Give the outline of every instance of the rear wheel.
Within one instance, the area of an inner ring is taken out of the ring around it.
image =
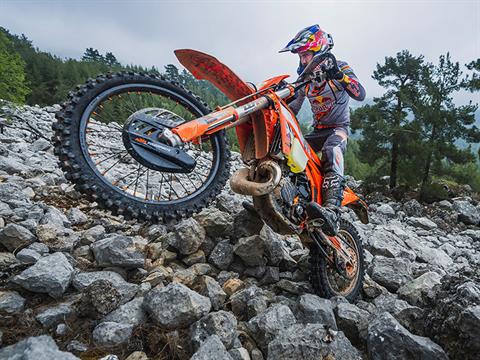
[[[330,298],[334,296],[343,296],[349,301],[354,301],[358,296],[361,290],[364,278],[364,259],[362,242],[358,233],[352,223],[340,218],[339,227],[339,231],[337,236],[345,245],[350,256],[353,260],[351,264],[346,265],[341,263],[341,259],[336,257],[336,252],[329,247],[326,250],[327,257],[323,254],[313,242],[310,248],[310,281],[315,292],[320,296],[326,298]]]
[[[208,205],[222,189],[229,176],[229,152],[223,131],[204,138],[197,144],[186,144],[179,150],[188,157],[193,166],[185,171],[169,161],[158,161],[149,153],[134,150],[135,146],[127,136],[127,131],[141,131],[153,137],[155,128],[150,132],[145,130],[145,125],[135,120],[139,116],[175,126],[210,113],[206,104],[179,84],[154,75],[131,73],[120,73],[100,76],[77,89],[70,97],[56,117],[54,138],[55,150],[66,178],[76,184],[76,189],[87,195],[93,201],[117,214],[148,220],[166,220],[188,216]]]

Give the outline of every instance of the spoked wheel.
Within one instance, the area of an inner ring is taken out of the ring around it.
[[[57,122],[54,126],[55,134],[55,150],[67,178],[76,184],[76,188],[114,213],[136,218],[151,220],[178,218],[189,215],[208,205],[222,189],[229,175],[229,152],[223,131],[177,148],[170,147],[160,140],[169,129],[209,113],[208,107],[197,97],[180,85],[155,76],[121,73],[107,76],[101,76],[89,82],[72,95],[57,116]]]
[[[329,247],[325,248],[327,257],[321,252],[315,244],[312,244],[310,250],[310,278],[312,286],[316,293],[325,298],[330,298],[334,296],[344,296],[348,301],[352,301],[356,299],[362,287],[364,276],[364,260],[363,249],[359,234],[351,223],[341,218],[339,225],[339,232],[337,236],[338,240],[343,242],[352,260],[351,262],[347,262],[337,255],[335,251]]]

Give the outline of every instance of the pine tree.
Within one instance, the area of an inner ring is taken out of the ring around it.
[[[104,59],[105,64],[108,66],[112,67],[116,67],[120,66],[120,64],[113,53],[111,52],[106,52]]]
[[[443,161],[460,164],[466,163],[473,160],[473,155],[469,149],[459,149],[454,144],[457,139],[462,139],[469,143],[475,143],[480,141],[480,131],[474,124],[475,120],[474,113],[477,105],[470,104],[462,106],[455,106],[452,96],[464,86],[465,80],[462,76],[459,63],[452,61],[449,53],[441,56],[437,65],[428,64],[425,68],[425,73],[421,80],[420,96],[412,108],[422,134],[423,146],[422,189],[428,184],[433,166],[440,168]]]
[[[412,130],[407,128],[410,121],[408,117],[410,106],[417,96],[417,87],[424,61],[422,56],[415,57],[405,49],[394,57],[386,57],[383,65],[378,64],[372,77],[383,87],[388,91],[380,98],[374,98],[374,106],[366,105],[355,110],[352,114],[352,130],[361,129],[363,138],[359,144],[360,152],[370,165],[379,166],[384,169],[389,163],[390,188],[394,188],[397,184],[400,159],[400,154],[404,148],[402,145],[406,144],[408,138],[411,138]]]
[[[104,57],[101,55],[97,49],[94,49],[90,47],[86,49],[83,56],[82,57],[82,61],[91,62],[100,62],[104,63],[105,61]]]

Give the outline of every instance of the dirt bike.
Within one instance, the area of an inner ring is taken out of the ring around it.
[[[234,192],[253,197],[253,206],[261,218],[275,231],[281,234],[298,234],[304,244],[310,248],[311,281],[313,289],[320,295],[327,298],[341,294],[349,300],[355,299],[361,288],[364,275],[364,259],[361,239],[354,226],[341,218],[338,236],[327,236],[322,230],[320,221],[308,219],[305,209],[308,202],[312,200],[322,204],[322,173],[320,159],[304,139],[297,121],[286,101],[294,96],[296,90],[314,80],[325,80],[325,73],[317,70],[321,59],[314,58],[294,84],[286,83],[287,75],[273,77],[256,86],[243,81],[226,66],[211,56],[194,50],[184,49],[174,51],[179,61],[196,79],[207,80],[229,98],[232,102],[212,112],[204,102],[181,84],[156,75],[130,72],[102,75],[71,92],[68,99],[56,116],[57,120],[53,127],[55,150],[66,178],[75,184],[75,188],[100,205],[116,214],[148,221],[166,221],[189,216],[210,204],[225,186],[230,174],[230,153],[226,140],[226,129],[235,128],[244,167],[234,173],[230,180],[230,187]],[[351,207],[363,222],[368,222],[367,205],[347,186],[342,205]]]

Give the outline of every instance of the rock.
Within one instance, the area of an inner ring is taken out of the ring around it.
[[[26,248],[24,248],[18,252],[16,256],[17,260],[24,264],[33,264],[41,258],[41,253],[40,255],[37,251]]]
[[[432,248],[425,246],[419,246],[416,250],[417,257],[417,261],[424,262],[434,265],[446,270],[449,270],[454,261],[443,251],[444,250]]]
[[[209,262],[217,267],[222,270],[227,270],[232,262],[234,258],[233,249],[234,251],[234,245],[230,244],[229,240],[223,240],[218,243],[215,247],[210,254],[209,258]]]
[[[27,249],[35,251],[38,253],[42,256],[47,255],[49,252],[49,250],[48,246],[42,243],[38,242],[35,242],[33,243],[27,247]]]
[[[409,217],[407,221],[410,225],[421,228],[427,230],[432,230],[438,228],[437,224],[425,217]]]
[[[209,298],[211,302],[213,310],[217,311],[223,308],[227,295],[223,290],[216,280],[209,276],[204,275],[199,279],[198,284],[198,291],[200,294]]]
[[[463,231],[459,234],[462,235],[467,236],[471,238],[472,240],[477,242],[480,241],[480,230],[478,230],[468,229]]]
[[[366,244],[372,255],[379,255],[387,257],[393,257],[395,258],[400,257],[405,258],[412,261],[415,260],[416,256],[414,252],[406,248],[405,243],[396,235],[390,231],[386,229],[381,229],[373,232],[368,239],[368,244]]]
[[[0,252],[0,270],[2,270],[2,271],[7,269],[12,265],[16,264],[17,263],[17,259],[16,258],[12,253],[8,252]]]
[[[13,251],[26,246],[32,243],[36,238],[30,231],[23,227],[19,225],[15,224],[9,224],[0,231],[0,244],[1,244],[10,251],[14,252]]]
[[[58,335],[63,336],[69,333],[71,330],[66,324],[62,323],[63,324],[58,324],[56,328],[55,333]]]
[[[55,298],[61,297],[72,281],[72,277],[74,272],[73,268],[63,253],[58,252],[44,257],[39,260],[33,265],[18,275],[14,277],[12,281],[20,285],[26,289],[33,292],[46,293]]]
[[[194,353],[190,360],[233,360],[218,336],[216,335],[212,335],[205,341],[203,343],[200,347],[197,352]]]
[[[192,325],[190,328],[190,335],[194,349],[198,349],[207,338],[212,335],[217,335],[227,350],[232,348],[236,335],[237,321],[235,317],[232,313],[221,310],[217,312],[213,312],[203,317]]]
[[[410,304],[420,306],[424,304],[423,298],[428,292],[431,289],[436,285],[440,283],[442,276],[434,272],[427,272],[419,277],[408,283],[407,283],[398,289],[397,293],[399,297],[409,302]]]
[[[234,220],[234,224],[233,237],[238,240],[239,238],[249,237],[253,235],[259,234],[264,225],[264,223],[257,214],[253,214],[246,210],[243,210],[235,216]]]
[[[222,288],[225,293],[229,296],[230,296],[237,292],[245,287],[245,283],[242,280],[234,278],[233,279],[229,279],[224,283]]]
[[[187,256],[187,257],[181,260],[188,266],[190,266],[197,263],[205,263],[206,259],[205,254],[203,250],[198,250],[198,251],[194,253]]]
[[[266,260],[264,255],[265,244],[260,235],[253,235],[253,236],[242,238],[240,238],[233,248],[234,253],[240,257],[245,264],[245,265],[255,267],[253,266],[257,266],[266,265]]]
[[[84,289],[84,296],[83,300],[86,306],[91,306],[99,313],[104,315],[109,313],[115,309],[119,306],[122,300],[122,296],[120,293],[110,281],[102,279],[93,282]]]
[[[80,209],[76,208],[71,208],[67,213],[67,217],[69,221],[70,221],[72,225],[80,225],[85,224],[88,220],[88,218]]]
[[[128,324],[133,326],[137,326],[146,322],[146,315],[142,306],[144,300],[143,296],[138,298],[135,298],[129,302],[122,305],[117,309],[112,312],[105,317],[102,321],[111,322],[115,322],[123,324]]]
[[[295,267],[297,263],[290,255],[285,243],[282,239],[281,235],[274,232],[271,228],[266,225],[264,225],[260,233],[260,239],[263,241],[265,250],[265,256],[267,257],[269,265],[279,266],[283,270],[291,270]]]
[[[57,228],[60,229],[67,227],[67,228],[71,226],[71,224],[67,217],[61,211],[54,207],[49,207],[47,211],[40,221],[40,224],[43,225],[49,224],[52,225]]]
[[[260,295],[248,300],[247,303],[247,315],[249,319],[259,315],[267,310],[267,304],[266,299],[264,296]]]
[[[96,261],[99,266],[118,266],[126,268],[132,268],[143,267],[144,263],[143,245],[136,242],[133,238],[117,234],[112,234],[112,235],[104,239],[98,241],[91,245]]]
[[[29,337],[18,342],[18,343],[0,349],[0,359],[43,360],[49,360],[53,359],[58,360],[78,360],[80,359],[70,353],[60,351],[53,338],[47,335],[44,335],[36,337]]]
[[[87,345],[76,340],[72,340],[67,346],[67,350],[69,351],[78,353],[85,352],[88,350],[88,346]]]
[[[49,223],[42,225],[38,225],[36,229],[36,234],[38,238],[41,242],[49,247],[52,251],[71,252],[76,245],[79,241],[79,236],[75,233],[71,229],[59,228],[54,224]]]
[[[142,351],[136,351],[132,353],[124,360],[148,360],[148,358],[146,354]]]
[[[295,324],[296,320],[294,315],[288,306],[280,304],[274,304],[263,313],[249,320],[247,324],[249,330],[256,342],[263,352],[266,352],[268,344],[275,338],[279,331],[292,325]]]
[[[368,352],[371,359],[434,359],[449,359],[441,347],[426,337],[417,336],[412,334],[400,324],[388,313],[383,313],[375,318],[370,324],[368,328],[367,345]]]
[[[206,234],[204,229],[194,218],[190,218],[180,222],[174,227],[174,231],[165,235],[167,243],[171,246],[178,250],[181,254],[186,255],[192,254],[198,250],[202,243],[205,239]]]
[[[129,340],[132,334],[133,326],[128,324],[122,324],[114,322],[103,322],[96,326],[92,333],[95,344],[99,346],[115,346],[124,343]]]
[[[43,327],[48,328],[58,324],[58,323],[66,321],[74,312],[73,308],[68,304],[61,304],[48,308],[38,313],[36,317],[36,320],[41,323]]]
[[[192,324],[210,311],[211,305],[209,298],[201,295],[181,284],[175,283],[171,283],[162,289],[155,288],[148,293],[145,297],[144,306],[147,312],[163,327],[167,329],[184,328]]]
[[[83,290],[94,282],[98,280],[105,280],[111,283],[118,291],[122,297],[122,303],[128,302],[136,293],[138,289],[138,285],[132,284],[127,282],[117,273],[110,271],[99,271],[97,272],[81,272],[74,276],[72,284],[78,290]]]
[[[372,280],[385,287],[389,290],[394,292],[404,284],[412,280],[412,270],[410,261],[402,258],[388,258],[381,256],[376,256],[373,261],[370,275]]]
[[[267,285],[275,283],[279,281],[280,279],[280,272],[278,267],[271,266],[267,266],[263,275],[262,279],[260,280],[260,284],[265,285]]]
[[[239,319],[244,319],[247,312],[247,304],[250,300],[259,296],[263,296],[263,290],[255,285],[252,285],[235,293],[230,296],[230,303],[232,311]]]
[[[299,321],[305,324],[312,323],[317,323],[326,325],[332,329],[337,330],[337,326],[332,308],[332,304],[330,300],[324,299],[312,294],[306,294],[301,296],[298,300],[298,312],[296,316]]]
[[[89,245],[99,239],[103,238],[105,234],[105,228],[101,225],[97,225],[84,231],[81,237],[81,244],[85,245]]]
[[[377,207],[376,212],[388,217],[392,218],[395,217],[395,210],[388,204],[381,204],[381,205]]]
[[[425,331],[425,335],[443,347],[453,359],[476,359],[480,351],[480,344],[478,340],[478,329],[480,326],[478,315],[478,306],[480,306],[480,274],[477,270],[449,274],[443,277],[440,285],[435,286],[429,293],[427,298],[425,309],[426,313],[424,317]]]
[[[214,207],[204,208],[200,213],[198,213],[195,217],[199,224],[205,228],[207,235],[213,238],[229,236],[233,229],[233,217],[226,212],[221,211]]]
[[[285,329],[282,329],[276,337],[268,344],[268,360],[285,360],[296,359],[311,360],[326,359],[358,360],[362,359],[360,353],[351,344],[342,332],[327,330],[320,324],[296,324]]]
[[[23,311],[25,303],[25,299],[21,296],[15,291],[0,291],[0,313],[14,314]]]
[[[274,287],[292,294],[299,295],[310,291],[310,283],[306,282],[302,282],[292,281],[284,279],[282,279],[276,283]]]
[[[453,203],[453,208],[458,214],[458,220],[468,225],[478,225],[480,222],[480,211],[467,200],[455,200]]]
[[[413,217],[420,217],[422,216],[423,208],[421,204],[415,199],[411,199],[403,204],[403,210],[408,216]]]
[[[368,326],[370,318],[370,314],[366,311],[352,304],[345,302],[347,303],[339,303],[336,308],[336,317],[338,326],[345,334],[350,341],[355,345],[360,346],[364,343],[366,339]]]
[[[388,312],[392,315],[405,327],[410,331],[418,333],[423,333],[423,317],[424,315],[423,310],[415,306],[410,305],[406,301],[398,299],[395,294],[386,293],[377,297],[374,301],[375,308],[375,313],[379,314],[384,312]]]
[[[251,360],[251,358],[247,349],[240,347],[241,348],[236,348],[229,350],[229,353],[233,360]]]

